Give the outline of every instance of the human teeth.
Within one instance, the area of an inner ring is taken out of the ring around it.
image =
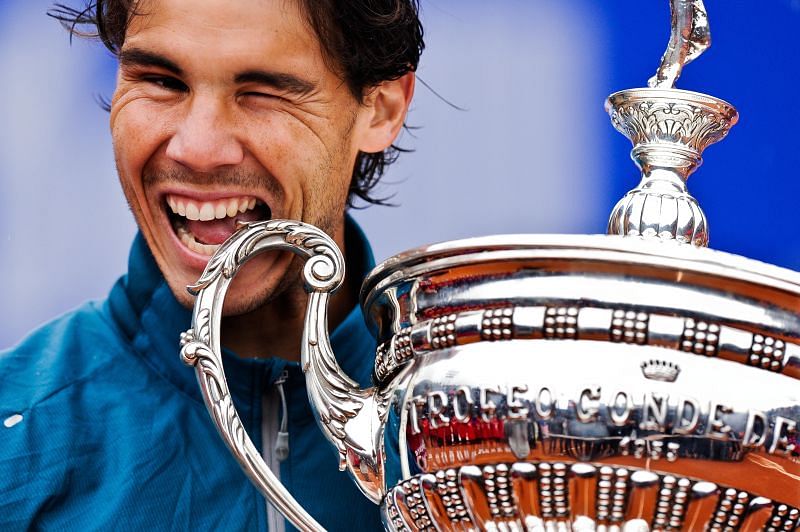
[[[226,213],[228,217],[234,217],[238,212],[238,200],[234,198],[228,202]]]
[[[209,221],[215,219],[222,219],[226,217],[234,217],[239,213],[243,213],[254,208],[259,202],[255,197],[249,196],[236,197],[200,203],[177,196],[170,196],[166,197],[166,202],[170,210],[174,213],[195,221]]]
[[[186,206],[186,211],[185,216],[190,220],[200,220],[200,212],[196,204],[192,202],[188,202]]]
[[[199,213],[199,219],[202,221],[207,221],[211,220],[215,218],[215,211],[214,206],[210,203],[204,203],[201,207]]]
[[[209,256],[213,255],[220,246],[218,245],[210,245],[199,243],[190,232],[183,227],[179,227],[177,232],[180,239],[190,250],[200,254]]]

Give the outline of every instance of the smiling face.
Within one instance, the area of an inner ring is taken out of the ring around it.
[[[373,91],[362,103],[356,100],[341,77],[327,66],[321,47],[298,5],[289,0],[155,0],[140,2],[128,28],[120,54],[118,81],[111,108],[111,129],[118,172],[126,196],[143,235],[174,294],[187,307],[193,303],[185,288],[199,278],[211,254],[234,230],[237,220],[248,221],[281,218],[302,220],[321,227],[343,246],[344,209],[357,152],[387,148],[398,132],[413,89],[413,76],[393,89]],[[236,314],[249,311],[267,302],[290,270],[291,255],[270,253],[255,258],[226,297],[226,312]]]

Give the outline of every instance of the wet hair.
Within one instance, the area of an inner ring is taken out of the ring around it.
[[[370,89],[385,81],[395,80],[412,71],[416,71],[424,47],[423,30],[419,17],[419,0],[297,0],[305,13],[309,24],[318,37],[328,67],[342,77],[354,97],[361,103]],[[81,9],[58,3],[47,13],[62,23],[72,35],[99,39],[113,54],[118,55],[122,47],[130,20],[136,13],[138,0],[90,0]],[[358,152],[349,189],[348,205],[352,207],[358,199],[369,204],[386,204],[386,198],[373,196],[373,190],[390,164],[402,153],[408,150],[393,144],[384,151],[375,153]]]

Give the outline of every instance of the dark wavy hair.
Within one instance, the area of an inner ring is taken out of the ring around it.
[[[306,15],[308,23],[318,36],[328,66],[343,78],[354,97],[361,103],[369,90],[382,82],[397,79],[411,71],[416,71],[424,47],[423,30],[419,17],[419,0],[298,0]],[[113,54],[119,55],[130,19],[136,14],[138,0],[93,0],[86,3],[83,8],[74,8],[61,3],[55,4],[48,14],[62,23],[72,35],[99,39]],[[400,153],[411,151],[392,144],[387,150],[376,153],[359,152],[355,163],[349,190],[348,205],[352,207],[357,198],[369,204],[386,204],[386,198],[373,197],[372,192],[388,166],[396,160]]]

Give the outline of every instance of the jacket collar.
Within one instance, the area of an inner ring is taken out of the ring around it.
[[[194,371],[182,363],[179,356],[179,335],[191,325],[191,311],[181,306],[173,295],[162,275],[142,235],[137,233],[129,258],[128,273],[120,279],[112,290],[106,305],[111,316],[131,343],[135,352],[162,377],[196,400],[202,402]],[[278,358],[256,359],[243,359],[224,349],[223,360],[226,377],[234,399],[247,402],[260,398],[267,386],[272,385],[285,369],[290,371],[289,385],[304,385],[299,365]],[[375,343],[367,328],[360,308],[357,304],[331,335],[331,343],[341,368],[364,387],[370,382],[372,359],[367,353],[374,353]],[[346,218],[346,269],[360,284],[374,265],[373,255],[365,235],[349,214]]]

